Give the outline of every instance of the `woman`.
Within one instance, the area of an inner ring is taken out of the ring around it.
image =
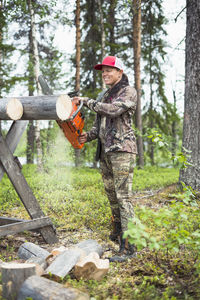
[[[104,59],[102,63],[94,66],[95,69],[102,71],[102,79],[109,88],[104,92],[95,100],[83,97],[76,97],[72,100],[78,105],[81,99],[87,107],[97,113],[95,124],[89,132],[82,133],[79,138],[80,144],[99,138],[97,155],[100,160],[100,167],[105,189],[111,206],[114,231],[110,236],[111,240],[115,240],[119,238],[120,247],[119,252],[120,256],[129,257],[134,254],[134,246],[129,244],[127,240],[123,238],[123,232],[127,230],[127,225],[130,218],[133,218],[134,214],[131,199],[132,193],[133,167],[137,150],[136,145],[136,141],[132,127],[132,117],[136,109],[137,101],[136,91],[133,87],[129,86],[128,78],[123,72],[123,65],[120,59],[115,56],[109,56]]]

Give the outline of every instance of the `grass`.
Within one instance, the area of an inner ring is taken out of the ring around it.
[[[51,216],[56,226],[60,228],[71,230],[85,227],[90,229],[99,231],[110,226],[110,220],[111,214],[109,204],[104,189],[103,184],[99,170],[91,168],[76,168],[60,167],[44,173],[38,173],[35,165],[27,165],[23,167],[23,172],[27,181],[45,213]],[[135,169],[135,173],[133,183],[133,191],[139,191],[152,188],[152,190],[172,184],[178,181],[178,169],[150,168],[149,167],[142,170]],[[12,214],[18,215],[22,205],[11,183],[5,175],[0,185],[0,203],[2,211],[7,212],[12,210]],[[25,210],[23,215],[27,216]],[[68,222],[65,221],[67,217]]]
[[[69,168],[61,165],[43,173],[38,173],[34,165],[23,166],[23,172],[28,183],[33,191],[45,214],[50,216],[57,229],[60,239],[64,243],[76,243],[83,239],[94,238],[106,249],[110,247],[113,252],[117,249],[114,243],[110,242],[108,238],[111,227],[110,222],[111,212],[99,171],[91,168]],[[62,282],[66,287],[71,286],[88,293],[91,300],[112,299],[137,299],[164,299],[200,299],[200,268],[199,257],[190,252],[186,252],[183,246],[179,252],[173,253],[162,251],[149,250],[148,247],[138,252],[136,257],[123,263],[111,263],[108,274],[100,281],[90,280],[76,280],[71,272]],[[178,183],[179,169],[149,167],[141,170],[135,169],[133,184],[133,191],[137,192],[137,196],[143,195],[143,191],[153,191]],[[26,218],[27,214],[7,177],[5,175],[0,184],[0,204],[2,214],[9,215],[13,217]],[[159,194],[155,193],[154,197],[145,199],[148,207],[150,202],[156,210],[160,209],[159,205],[167,208],[171,200],[168,189]],[[1,259],[7,261],[18,256],[14,239],[1,239],[0,245],[4,245],[5,250],[1,252]],[[184,207],[184,213],[193,223],[187,225],[198,227],[194,220],[198,215],[195,207],[187,211]],[[152,219],[149,221],[145,218],[149,233],[154,230]],[[135,213],[141,216],[140,200]],[[26,240],[31,239],[31,235],[26,232]],[[176,189],[172,198],[176,200]],[[169,224],[174,229],[176,224]]]

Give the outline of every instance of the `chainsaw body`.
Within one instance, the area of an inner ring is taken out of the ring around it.
[[[81,149],[84,145],[85,144],[80,144],[78,140],[79,135],[82,133],[84,125],[84,118],[80,110],[81,110],[82,106],[83,106],[83,102],[81,102],[79,106],[75,105],[72,101],[72,111],[68,120],[65,121],[57,120],[56,119],[57,123],[62,130],[65,136],[71,144],[75,149]],[[38,78],[43,94],[48,95],[52,95],[53,93],[51,89],[49,87],[45,79],[41,74]],[[77,95],[77,92],[72,92],[68,94],[71,98]]]
[[[65,136],[72,145],[73,147],[77,149],[81,149],[84,145],[85,144],[80,144],[78,140],[79,135],[82,133],[84,125],[84,119],[82,114],[80,111],[80,107],[76,105],[72,102],[72,112],[69,119],[65,121],[57,120],[57,122],[59,126],[62,130]]]

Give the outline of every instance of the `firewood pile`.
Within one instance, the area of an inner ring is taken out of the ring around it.
[[[67,299],[73,299],[85,300],[89,299],[89,295],[73,288],[66,287],[60,283],[65,276],[70,273],[78,280],[82,278],[87,279],[101,280],[108,271],[109,269],[109,259],[100,259],[103,254],[103,249],[95,240],[89,239],[91,240],[85,240],[70,248],[65,248],[64,246],[54,249],[50,252],[33,243],[27,242],[23,244],[19,247],[18,254],[19,260],[7,263],[0,261],[0,267],[2,275],[2,293],[3,299],[12,299],[23,300],[28,299],[45,300],[49,299],[53,300],[58,299],[62,300]]]

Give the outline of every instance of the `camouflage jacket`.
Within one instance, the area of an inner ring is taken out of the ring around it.
[[[137,98],[136,89],[128,85],[118,89],[117,93],[115,93],[113,97],[109,97],[110,91],[110,89],[103,93],[104,95],[100,97],[101,101],[89,99],[84,103],[87,107],[97,113],[96,119],[94,124],[91,130],[87,134],[87,141],[93,140],[97,138],[100,138],[103,148],[105,152],[114,152],[119,151],[133,153],[137,153],[136,139],[132,128],[133,120],[133,115],[136,109],[137,103]]]

